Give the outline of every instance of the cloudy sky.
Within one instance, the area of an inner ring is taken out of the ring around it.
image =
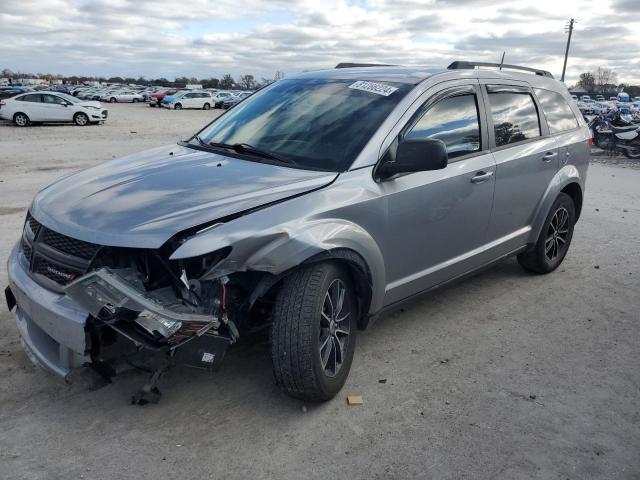
[[[288,74],[306,70],[329,68],[341,61],[375,62],[420,65],[441,69],[455,59],[498,61],[503,50],[507,52],[506,61],[545,68],[560,77],[566,38],[563,25],[573,16],[578,21],[573,38],[566,78],[571,84],[580,72],[603,66],[614,69],[619,81],[640,84],[640,0],[546,0],[524,1],[476,0],[191,0],[0,0],[0,67],[19,71],[112,76],[174,77],[179,76],[218,77],[225,73],[236,75],[248,73],[271,79],[278,69]]]

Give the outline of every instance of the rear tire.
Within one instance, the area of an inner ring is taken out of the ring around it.
[[[109,101],[111,103],[116,103],[117,101],[118,100],[114,97],[111,97]]]
[[[518,263],[526,270],[540,274],[550,273],[561,264],[570,246],[575,223],[575,206],[571,197],[561,192],[555,201],[544,223],[537,241],[531,248],[517,256]]]
[[[79,126],[85,126],[89,124],[89,119],[87,115],[83,113],[76,113],[73,118],[74,123]]]
[[[210,110],[211,106],[209,103],[205,103],[203,106],[203,110]]]
[[[635,144],[633,147],[629,148],[625,148],[623,149],[624,153],[625,156],[630,159],[640,159],[640,145],[635,146]]]
[[[22,113],[16,113],[13,118],[14,123],[18,126],[21,127],[25,127],[29,126],[30,122],[29,118],[26,114]]]
[[[273,370],[277,385],[288,395],[308,401],[320,402],[333,398],[344,385],[350,369],[355,349],[355,337],[358,311],[353,284],[347,270],[338,264],[328,262],[309,265],[298,270],[285,279],[283,285],[276,298],[271,336],[271,349]]]

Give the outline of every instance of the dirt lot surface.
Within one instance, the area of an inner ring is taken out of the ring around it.
[[[212,479],[287,478],[580,479],[640,479],[640,171],[634,163],[600,155],[590,169],[585,204],[568,256],[559,270],[548,276],[529,275],[511,259],[469,280],[422,297],[360,335],[351,375],[341,395],[324,405],[304,405],[281,394],[274,386],[266,342],[242,343],[231,349],[220,372],[210,375],[187,369],[172,371],[162,383],[163,397],[161,404],[135,408],[126,401],[144,378],[140,373],[127,374],[101,389],[89,373],[80,375],[76,384],[67,387],[31,364],[21,349],[13,318],[4,305],[0,308],[0,479]],[[0,123],[0,280],[6,285],[5,259],[20,233],[26,209],[35,192],[57,177],[113,157],[169,143],[188,136],[214,116],[215,111],[160,111],[141,105],[113,105],[108,123],[100,127],[44,126],[23,129]],[[347,394],[362,395],[365,405],[349,407],[344,400]]]

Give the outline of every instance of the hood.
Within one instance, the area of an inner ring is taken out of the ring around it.
[[[181,98],[180,97],[173,95],[167,95],[163,97],[162,100],[165,103],[170,103],[177,99],[177,98]]]
[[[108,162],[73,174],[55,182],[38,193],[31,206],[31,214],[45,226],[64,235],[102,245],[148,248],[158,248],[174,235],[180,231],[328,185],[336,178],[337,173],[303,170],[233,158],[176,145],[151,150]]]
[[[77,105],[85,107],[85,106],[90,107],[102,108],[102,106],[100,102],[98,101],[83,101],[77,104]]]

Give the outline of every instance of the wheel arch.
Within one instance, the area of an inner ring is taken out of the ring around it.
[[[576,222],[579,217],[582,209],[583,202],[584,180],[579,171],[574,165],[566,165],[557,172],[547,187],[533,217],[532,226],[528,241],[528,243],[535,243],[550,209],[556,199],[560,193],[565,193],[571,197],[576,208]]]

